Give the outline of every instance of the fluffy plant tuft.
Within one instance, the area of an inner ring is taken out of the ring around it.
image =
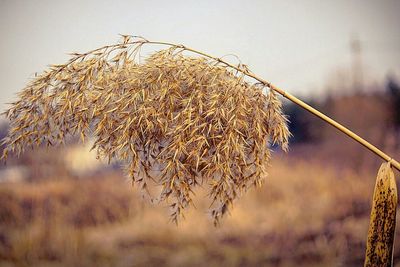
[[[238,64],[239,72],[217,59],[203,56],[188,56],[186,48],[176,45],[154,53],[143,62],[138,61],[138,52],[143,45],[151,42],[124,35],[121,42],[81,54],[74,53],[67,63],[60,65],[53,65],[41,75],[34,78],[19,94],[19,100],[12,105],[6,113],[11,125],[8,135],[4,140],[5,148],[3,158],[7,159],[9,152],[19,155],[28,147],[43,145],[56,145],[64,142],[67,136],[79,135],[83,141],[91,137],[99,157],[121,162],[130,178],[146,193],[150,187],[159,186],[160,190],[152,198],[158,201],[165,201],[170,204],[172,220],[177,221],[185,208],[192,204],[193,189],[199,185],[208,186],[211,202],[210,211],[216,224],[229,209],[234,200],[251,187],[261,185],[271,156],[270,145],[276,144],[287,150],[289,133],[286,118],[281,111],[281,104],[275,93],[261,84],[251,83],[245,80],[246,66]]]

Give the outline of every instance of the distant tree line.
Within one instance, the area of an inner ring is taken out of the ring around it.
[[[394,79],[389,77],[384,90],[378,90],[368,93],[354,92],[354,94],[339,96],[328,96],[321,100],[315,100],[313,99],[306,101],[312,106],[335,119],[339,122],[345,124],[355,131],[361,134],[368,132],[373,127],[382,126],[381,130],[388,128],[394,129],[398,134],[400,131],[400,84]],[[292,144],[301,143],[318,143],[327,139],[329,136],[327,128],[330,127],[304,109],[290,102],[285,102],[284,109],[289,118],[290,124],[290,130],[293,135],[291,142]]]
[[[388,95],[391,100],[393,115],[393,121],[397,129],[400,128],[400,85],[394,79],[390,78],[389,79],[386,87],[386,91]]]

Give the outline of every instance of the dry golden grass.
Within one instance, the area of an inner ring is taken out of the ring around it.
[[[262,183],[270,157],[270,143],[277,144],[287,150],[289,134],[285,117],[282,113],[280,102],[272,90],[264,93],[265,85],[252,84],[245,80],[245,75],[214,59],[203,57],[190,57],[184,54],[182,47],[176,46],[154,53],[143,63],[138,62],[136,57],[144,41],[132,42],[130,36],[124,36],[121,43],[101,48],[82,54],[74,54],[70,61],[61,65],[53,65],[50,69],[34,79],[20,94],[18,99],[6,113],[11,125],[10,132],[3,142],[6,146],[3,156],[6,160],[9,151],[20,155],[26,148],[44,144],[51,145],[63,143],[68,135],[81,135],[82,142],[89,137],[96,139],[93,147],[100,157],[122,162],[128,174],[141,189],[151,195],[153,184],[162,187],[156,197],[150,196],[156,201],[167,201],[171,209],[172,220],[177,221],[183,210],[192,203],[193,191],[197,185],[208,185],[211,202],[211,213],[216,224],[231,206],[233,201],[254,185],[258,186]],[[238,66],[246,72],[245,65]]]
[[[43,181],[39,183],[0,184],[0,206],[0,266],[198,266],[359,266],[363,263],[368,225],[372,191],[374,186],[375,173],[359,173],[347,168],[336,170],[328,166],[294,159],[288,160],[277,155],[274,159],[267,187],[249,191],[231,212],[224,222],[224,227],[212,227],[203,210],[209,205],[205,197],[207,190],[197,190],[195,200],[199,209],[191,209],[179,227],[167,222],[166,212],[162,207],[144,203],[138,199],[139,191],[131,189],[121,176],[74,180]],[[395,265],[400,263],[400,250],[394,250]],[[400,243],[400,231],[396,230],[396,248]]]

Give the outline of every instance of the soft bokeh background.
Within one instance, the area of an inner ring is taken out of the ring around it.
[[[191,209],[178,227],[168,221],[168,207],[149,204],[122,174],[117,165],[108,166],[97,160],[89,151],[90,146],[74,142],[63,148],[40,149],[26,153],[20,159],[12,158],[7,165],[0,167],[0,266],[361,266],[363,261],[371,201],[375,177],[381,161],[369,152],[301,109],[285,101],[285,111],[290,117],[292,134],[291,149],[288,155],[276,150],[270,169],[270,174],[263,188],[251,191],[239,201],[220,227],[215,228],[205,210],[209,204],[203,191],[197,191],[196,208]],[[235,53],[258,75],[303,98],[395,157],[400,159],[400,27],[400,1],[318,1],[314,0],[292,1],[20,1],[0,0],[0,109],[4,110],[34,74],[52,63],[61,63],[68,59],[68,52],[89,50],[116,41],[119,34],[142,35],[149,39],[181,43],[218,56]],[[400,267],[400,230],[398,226],[394,255],[396,264]],[[0,138],[7,133],[7,121],[0,121]]]

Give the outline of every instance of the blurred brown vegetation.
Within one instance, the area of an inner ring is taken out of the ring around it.
[[[274,153],[269,176],[261,189],[249,191],[241,200],[236,202],[231,214],[224,219],[220,227],[214,227],[210,215],[205,212],[210,204],[201,188],[196,192],[195,207],[191,209],[178,227],[169,221],[168,208],[143,200],[140,194],[115,166],[84,170],[67,161],[76,158],[78,162],[89,165],[89,160],[83,155],[87,148],[71,154],[71,147],[46,149],[25,153],[21,159],[12,159],[0,169],[0,266],[361,266],[363,263],[373,189],[377,170],[381,161],[366,150],[322,122],[294,106],[284,108],[290,116],[294,138],[289,153]],[[394,81],[390,81],[386,88],[369,93],[358,93],[326,98],[312,104],[346,125],[396,158],[400,159],[399,116],[400,86]],[[400,266],[400,228],[397,227],[394,256],[395,266]]]
[[[141,200],[140,196],[118,172],[86,179],[64,179],[25,183],[3,184],[0,189],[0,262],[2,266],[202,266],[299,266],[358,266],[362,264],[365,246],[371,197],[374,181],[374,174],[356,172],[349,169],[339,171],[305,161],[290,159],[276,155],[267,184],[261,189],[252,191],[237,203],[231,215],[217,229],[204,211],[208,204],[203,191],[197,192],[196,206],[186,215],[186,219],[178,226],[168,222],[168,213],[165,207],[154,206]],[[400,254],[396,249],[395,256],[397,263],[400,258]],[[400,230],[395,240],[400,241]]]
[[[400,84],[393,79],[389,79],[385,88],[376,88],[367,93],[358,91],[349,92],[345,95],[333,96],[328,96],[324,99],[310,102],[324,113],[333,118],[379,148],[395,158],[400,158]],[[291,121],[291,130],[294,136],[292,147],[299,157],[305,158],[314,159],[332,164],[336,167],[348,167],[358,170],[363,170],[367,169],[373,171],[378,169],[381,161],[376,155],[369,153],[366,149],[337,130],[293,104],[289,104],[287,108]]]

